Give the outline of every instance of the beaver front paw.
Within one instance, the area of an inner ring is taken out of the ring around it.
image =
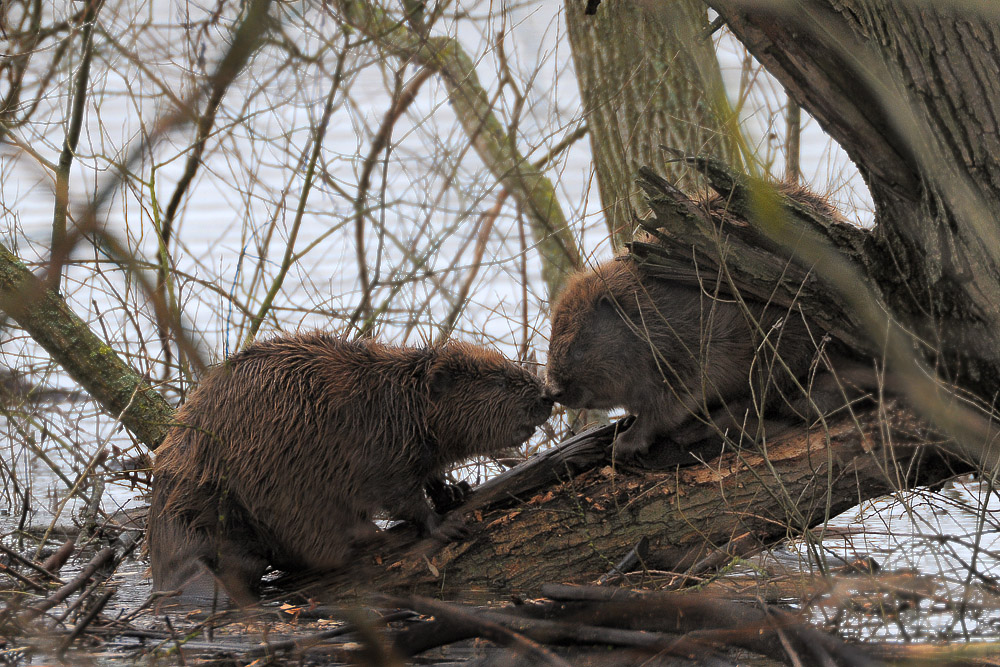
[[[452,485],[443,478],[434,478],[427,481],[425,485],[425,491],[436,512],[443,514],[461,505],[472,491],[471,485],[465,480]]]
[[[634,459],[645,453],[649,450],[651,444],[648,433],[644,429],[638,428],[639,424],[633,423],[628,429],[623,432],[618,433],[613,444],[613,452],[615,460],[621,460],[625,461]]]

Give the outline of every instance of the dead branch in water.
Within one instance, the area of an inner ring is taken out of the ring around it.
[[[504,628],[508,634],[535,647],[542,645],[569,647],[572,654],[586,647],[605,647],[620,664],[632,664],[628,657],[614,651],[625,649],[647,655],[670,655],[690,659],[723,659],[722,650],[737,647],[791,664],[835,664],[864,665],[877,664],[863,650],[813,628],[793,614],[750,600],[730,601],[709,594],[641,593],[617,589],[549,585],[543,588],[550,601],[525,603],[489,610],[471,608],[415,597],[392,600],[393,604],[434,616],[433,620],[409,626],[389,636],[398,654],[407,658],[434,647],[475,637],[494,640],[495,628]],[[514,651],[527,658],[524,645]]]
[[[87,564],[76,577],[44,599],[27,608],[21,613],[19,620],[23,622],[30,621],[65,600],[73,593],[83,587],[92,576],[102,567],[112,560],[116,554],[113,547],[104,547]]]

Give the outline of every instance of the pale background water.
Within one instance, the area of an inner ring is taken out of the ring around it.
[[[266,51],[227,96],[218,123],[231,131],[209,145],[204,164],[176,221],[175,259],[186,326],[208,361],[217,361],[236,346],[246,321],[239,304],[256,309],[268,285],[253,278],[258,262],[268,278],[275,275],[295,213],[311,138],[336,65],[336,49],[327,49],[319,66],[271,67]],[[491,207],[500,191],[456,122],[442,84],[432,77],[394,130],[388,174],[375,169],[368,203],[385,202],[381,254],[377,233],[369,233],[367,265],[387,282],[403,281],[379,335],[385,339],[410,344],[433,338],[471,261],[477,215]],[[205,53],[202,68],[210,70],[226,28],[208,27],[205,39],[180,27],[182,21],[203,19],[206,9],[185,0],[122,0],[104,5],[87,116],[71,179],[72,210],[79,211],[158,115],[173,108],[167,94],[183,97],[191,90],[190,53]],[[321,171],[308,202],[295,250],[308,249],[290,271],[261,333],[315,327],[339,330],[358,301],[359,289],[352,214],[361,162],[390,102],[393,77],[367,50],[345,60],[344,95],[339,95],[323,145]],[[581,124],[579,96],[559,2],[513,4],[464,2],[467,19],[446,22],[477,64],[477,74],[492,96],[499,88],[498,30],[507,31],[503,49],[525,103],[518,122],[518,147],[535,160]],[[493,345],[514,359],[524,343],[544,362],[547,305],[533,248],[522,251],[515,206],[509,200],[493,229],[486,256],[454,336]],[[926,501],[868,503],[835,521],[859,530],[854,547],[874,554],[886,568],[912,567],[922,572],[961,572],[972,551],[957,545],[929,547],[925,535],[967,535],[975,532],[980,485],[956,485]],[[127,276],[93,250],[80,246],[67,272],[66,293],[72,308],[144,373],[161,380],[164,373],[146,298]],[[29,263],[46,257],[51,233],[53,190],[52,175],[28,154],[8,145],[0,148],[0,236]],[[182,152],[194,133],[190,126],[173,133],[154,150],[155,171],[147,157],[138,168],[141,180],[119,189],[106,212],[106,227],[146,262],[157,261],[150,192],[164,208],[185,165]],[[612,253],[601,214],[587,138],[577,142],[546,168],[583,252],[598,261]],[[849,221],[871,223],[871,202],[854,166],[809,117],[803,113],[802,180],[831,199]],[[115,422],[86,400],[40,408],[34,421],[18,422],[31,433],[44,421],[66,446],[45,437],[44,449],[66,471],[81,471],[88,453],[72,449],[98,443],[129,450],[131,443]],[[4,425],[4,459],[32,496],[32,522],[46,524],[65,496],[65,486],[29,451],[9,418]],[[743,113],[745,133],[761,153],[782,165],[784,94],[764,72],[758,71]],[[65,130],[67,81],[52,86],[31,126],[16,132],[46,160],[57,161]],[[0,362],[48,386],[74,388],[74,383],[16,330],[3,330]],[[281,3],[286,33],[303,51],[316,52],[322,40],[338,41],[335,23],[312,5]],[[732,92],[739,87],[744,53],[732,38],[718,37],[725,82]],[[132,489],[111,485],[103,501],[106,512],[135,501]],[[994,554],[978,553],[978,570],[1000,572]],[[183,384],[173,372],[164,391],[174,401]],[[996,526],[986,526],[981,546],[996,546]],[[513,105],[508,89],[498,104],[507,122]],[[4,487],[14,523],[17,514],[7,480]],[[57,17],[72,3],[46,4]],[[49,61],[51,51],[34,57],[39,68]],[[410,255],[432,246],[436,249],[421,260]],[[271,220],[277,221],[273,238],[266,241]],[[374,302],[390,294],[382,287]],[[71,501],[66,516],[79,508]]]

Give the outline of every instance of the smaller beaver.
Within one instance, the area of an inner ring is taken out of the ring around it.
[[[605,262],[570,278],[553,308],[547,374],[551,397],[569,408],[609,409],[623,407],[636,416],[634,423],[615,440],[617,454],[631,456],[645,452],[659,438],[683,445],[711,434],[711,427],[703,423],[708,416],[720,430],[741,426],[752,432],[757,416],[773,405],[788,401],[787,395],[809,371],[816,349],[807,324],[797,312],[756,302],[717,298],[697,288],[641,274],[635,263],[624,258]],[[695,415],[702,416],[685,425]]]
[[[439,491],[441,473],[471,456],[494,454],[523,443],[550,414],[552,405],[539,379],[494,351],[459,342],[424,348],[394,347],[371,341],[348,341],[322,332],[278,338],[255,344],[210,372],[176,415],[178,421],[156,453],[147,542],[155,591],[204,586],[206,568],[238,604],[251,605],[267,565],[289,572],[326,572],[345,565],[357,545],[376,530],[372,519],[380,509],[392,518],[413,521],[424,534],[450,540],[460,535],[462,526],[443,522],[424,497],[425,487]]]

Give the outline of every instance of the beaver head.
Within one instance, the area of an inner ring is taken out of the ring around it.
[[[446,452],[453,461],[479,454],[494,454],[523,443],[532,435],[537,427],[548,419],[553,403],[540,380],[525,369],[510,362],[496,351],[460,342],[452,342],[437,348],[426,378],[429,401],[426,418],[429,432],[437,439],[439,451]]]
[[[629,300],[635,301],[640,292],[638,281],[630,269],[620,262],[611,261],[597,266],[594,270],[577,274],[570,279],[553,307],[546,379],[549,393],[553,399],[570,408],[610,409],[623,406],[623,398],[629,394],[630,370],[645,363],[636,358],[649,353],[640,346],[640,339],[628,324],[626,314]]]

